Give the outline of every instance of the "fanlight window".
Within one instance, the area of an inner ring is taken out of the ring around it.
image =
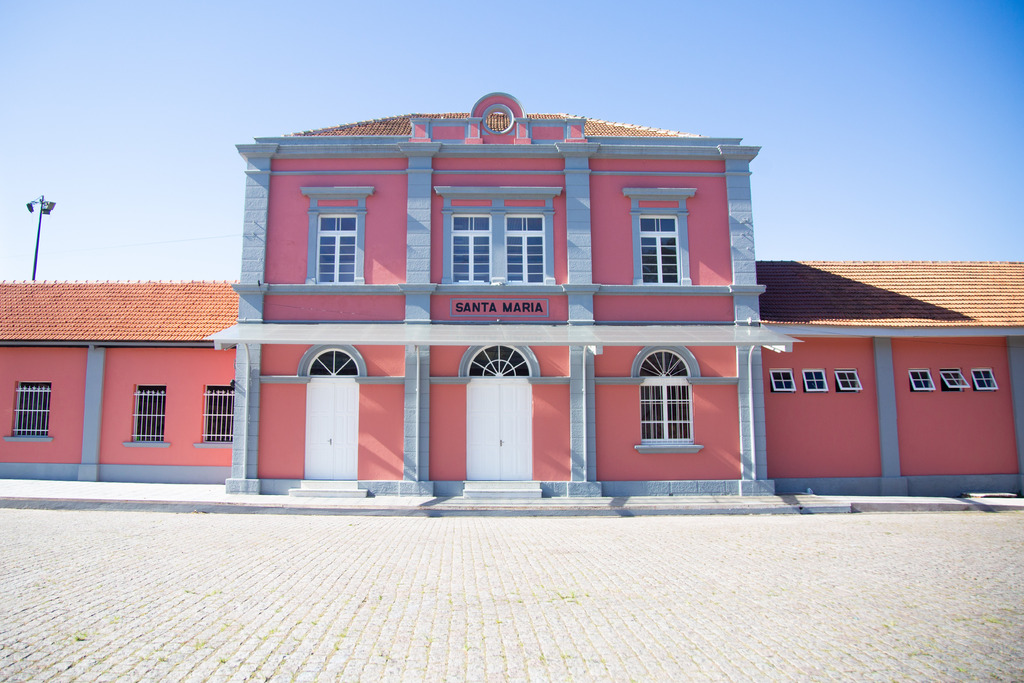
[[[684,361],[676,354],[665,351],[659,351],[648,355],[641,365],[639,372],[640,376],[649,377],[685,377],[689,375],[689,371]]]
[[[493,346],[481,350],[473,359],[470,365],[469,376],[495,376],[499,377],[520,376],[529,376],[530,372],[528,363],[522,354],[513,348],[504,346]]]
[[[689,370],[682,358],[672,352],[658,351],[647,356],[639,368],[639,375],[645,378],[640,388],[641,426],[642,442],[648,444],[693,444],[692,410],[690,388],[685,379],[689,374]]]
[[[358,374],[358,368],[353,358],[345,352],[336,350],[330,350],[320,354],[312,362],[309,373],[312,376],[354,376]]]

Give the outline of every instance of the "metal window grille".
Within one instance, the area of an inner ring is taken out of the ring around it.
[[[490,229],[489,216],[454,216],[452,225],[453,231],[452,274],[453,282],[490,282]]]
[[[43,437],[48,436],[48,429],[51,389],[51,382],[20,382],[17,387],[17,392],[13,436]]]
[[[233,439],[234,397],[234,391],[231,386],[207,386],[204,397],[204,422],[203,441],[209,443],[230,443]]]
[[[836,390],[846,392],[856,392],[862,390],[862,385],[858,373],[856,369],[845,369],[843,370],[835,370]]]
[[[692,429],[690,389],[687,384],[646,384],[641,386],[641,437],[643,441],[665,441],[688,442],[692,441]]]
[[[774,369],[770,371],[771,383],[771,390],[774,392],[795,392],[795,382],[792,370],[786,369]]]
[[[828,388],[824,370],[819,369],[803,370],[804,392],[827,392]]]
[[[676,222],[674,218],[649,218],[640,218],[640,241],[642,280],[645,283],[654,283],[673,284],[679,282],[678,250],[676,232]]]
[[[940,369],[940,375],[943,391],[962,391],[970,387],[960,369]]]
[[[477,376],[481,377],[494,376],[499,377],[526,376],[530,375],[529,365],[521,353],[514,348],[503,346],[493,346],[481,350],[471,361],[469,371],[470,376]]]
[[[158,442],[164,440],[166,407],[166,386],[140,386],[135,391],[135,409],[133,417],[133,431],[132,440],[142,442]]]
[[[909,375],[911,386],[911,390],[917,392],[930,391],[934,391],[935,387],[929,369],[910,369]]]
[[[977,391],[996,391],[998,388],[992,369],[982,368],[980,369],[972,369],[972,378],[974,382],[974,389]]]

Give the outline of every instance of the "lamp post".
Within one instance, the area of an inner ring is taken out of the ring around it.
[[[49,215],[55,206],[55,202],[45,200],[45,197],[42,195],[38,198],[26,204],[27,208],[30,213],[34,212],[34,207],[37,203],[40,209],[34,258],[32,276],[32,281],[35,282],[37,268],[39,247],[41,232],[42,215]]]

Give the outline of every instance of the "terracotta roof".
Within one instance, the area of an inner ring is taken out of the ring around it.
[[[380,118],[294,133],[293,136],[403,136],[407,137],[411,135],[410,118],[458,119],[470,117],[469,113],[457,113],[407,114]],[[527,119],[544,120],[571,118],[585,118],[584,133],[586,137],[602,136],[619,137],[703,137],[694,134],[575,116],[564,114],[528,114]]]
[[[902,261],[858,262],[778,261],[757,263],[757,280],[768,288],[760,298],[762,321],[785,324],[856,326],[917,327],[1024,326],[1024,262],[936,262]]]
[[[228,282],[191,281],[185,282],[0,282],[0,341],[101,341],[196,342],[237,322],[238,298]]]

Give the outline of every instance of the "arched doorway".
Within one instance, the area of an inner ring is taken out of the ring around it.
[[[511,347],[498,345],[475,350],[469,358],[466,374],[471,378],[467,388],[467,479],[473,481],[528,481],[532,479],[532,391],[528,380],[536,363],[525,353]]]
[[[304,478],[311,480],[356,480],[358,468],[358,433],[359,387],[354,378],[359,374],[359,365],[351,353],[341,349],[327,349],[309,358],[306,373],[310,378],[307,388],[305,457]]]

